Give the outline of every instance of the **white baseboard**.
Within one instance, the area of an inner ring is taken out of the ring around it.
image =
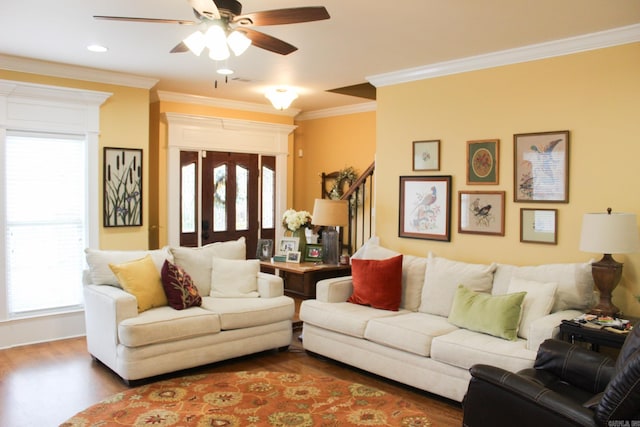
[[[74,311],[26,318],[12,319],[0,322],[0,349],[4,349],[19,346],[83,336],[86,334],[85,328],[84,311]]]

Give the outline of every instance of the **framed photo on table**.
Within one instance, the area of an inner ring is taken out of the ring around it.
[[[278,251],[278,255],[285,255],[289,252],[293,252],[298,251],[299,243],[299,237],[283,237],[279,240]]]
[[[256,254],[256,258],[265,261],[269,260],[273,254],[273,239],[259,239],[257,246]]]
[[[440,170],[440,140],[433,140],[429,141],[413,141],[413,171],[436,171]]]
[[[451,188],[451,176],[400,176],[399,237],[404,237],[435,240],[450,241],[450,210]]]
[[[286,262],[296,263],[300,263],[301,259],[301,252],[297,251],[290,251],[286,253]]]
[[[558,222],[557,209],[534,209],[522,208],[520,211],[520,241],[523,242],[549,244],[553,245],[557,244],[557,228]]]
[[[569,131],[548,132],[521,134],[514,134],[514,202],[545,202],[568,203],[569,199]]]
[[[321,262],[323,255],[323,246],[320,244],[307,244],[305,248],[304,260],[308,262]]]
[[[459,233],[494,235],[504,236],[505,232],[505,191],[486,192],[476,191],[478,192],[459,191],[459,214],[458,229]]]
[[[498,184],[499,179],[498,175],[499,171],[498,167],[499,139],[490,139],[488,140],[476,140],[467,142],[467,184],[472,185],[485,185]]]

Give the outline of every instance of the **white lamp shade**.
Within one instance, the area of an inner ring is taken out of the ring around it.
[[[190,50],[193,53],[197,56],[200,56],[201,52],[202,52],[206,45],[206,38],[204,34],[200,31],[196,31],[182,41]]]
[[[239,56],[246,51],[252,42],[245,34],[244,32],[238,30],[234,30],[227,38],[227,42],[229,46],[236,56]]]
[[[316,199],[315,200],[312,218],[312,222],[314,225],[325,226],[345,226],[348,222],[348,200]]]
[[[606,254],[627,253],[637,252],[640,248],[636,215],[628,213],[586,213],[583,218],[580,246],[580,251]]]
[[[218,61],[227,59],[230,55],[230,54],[226,39],[226,35],[223,29],[217,25],[212,25],[207,31],[206,36],[206,44],[209,49],[209,57],[214,60],[218,60]]]
[[[279,110],[284,110],[288,108],[291,104],[299,95],[292,89],[282,88],[276,88],[270,90],[265,93],[265,95],[271,102],[274,107]]]

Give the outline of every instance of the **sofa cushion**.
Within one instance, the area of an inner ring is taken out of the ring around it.
[[[517,340],[517,333],[522,307],[522,302],[527,292],[493,296],[486,293],[480,293],[467,289],[464,285],[460,285],[456,292],[448,320],[452,324],[460,327],[510,340]]]
[[[198,307],[193,307],[183,310],[175,310],[167,306],[152,309],[144,312],[135,317],[124,320],[118,325],[118,339],[124,345],[130,347],[138,347],[153,344],[167,342],[204,335],[218,333],[220,329],[220,321],[218,315]]]
[[[448,322],[445,317],[423,313],[410,312],[402,315],[372,319],[368,323],[366,327],[365,334],[366,339],[386,346],[406,351],[422,356],[429,357],[433,338],[439,336],[443,335],[458,329],[457,327]]]
[[[526,340],[519,339],[514,341],[506,340],[489,335],[464,329],[459,329],[450,333],[436,337],[432,340],[431,351],[431,359],[467,370],[474,364],[486,364],[499,367],[515,373],[520,370],[533,367],[537,352],[526,349]]]
[[[371,319],[394,316],[408,312],[403,310],[397,311],[382,310],[347,302],[333,303],[322,302],[317,300],[304,300],[301,305],[299,314],[302,321],[319,327],[359,338],[363,338],[367,324]]]
[[[497,266],[492,294],[501,294],[506,293],[512,277],[543,282],[556,282],[558,286],[556,292],[554,304],[551,310],[553,312],[570,309],[585,309],[592,306],[593,300],[593,281],[590,263],[569,263],[565,264],[549,264],[534,266],[517,266],[502,264]]]
[[[160,273],[159,273],[150,254],[143,258],[119,264],[109,264],[109,266],[117,278],[123,289],[136,297],[137,302],[138,312],[142,312],[155,307],[167,306],[168,302],[162,285]]]
[[[379,260],[357,259],[352,259],[352,270],[353,292],[347,301],[353,303],[370,306],[376,308],[397,311],[400,305],[402,293],[402,265],[403,255],[398,255],[388,259]]]
[[[256,259],[248,260],[235,260],[213,257],[211,264],[212,268],[211,273],[211,285],[210,296],[222,298],[254,298],[259,297],[258,288],[258,274],[260,270],[260,261]]]
[[[420,305],[422,290],[424,284],[427,261],[427,257],[420,257],[409,255],[403,255],[402,284],[402,301],[400,307],[406,309],[406,310],[417,311]]]
[[[508,294],[519,292],[526,292],[522,305],[522,313],[520,323],[518,330],[518,336],[524,338],[529,338],[531,324],[536,320],[549,314],[554,303],[557,283],[551,282],[546,283],[522,279],[517,277],[512,277],[508,290]]]
[[[290,320],[294,316],[295,308],[295,304],[292,298],[285,296],[280,296],[271,298],[225,298],[203,297],[203,301],[202,308],[218,315],[220,319],[220,326],[222,330],[230,330],[270,324],[285,320]]]
[[[89,268],[89,275],[91,284],[100,284],[121,287],[120,283],[110,268],[108,264],[118,264],[143,258],[150,254],[159,273],[166,259],[173,262],[173,257],[167,246],[163,248],[155,250],[137,250],[127,251],[101,250],[86,248],[85,253],[86,261]]]
[[[211,265],[213,257],[242,260],[246,259],[246,247],[245,238],[241,236],[238,240],[212,243],[204,246],[195,248],[187,247],[171,247],[170,251],[174,258],[175,264],[181,266],[191,276],[201,295],[209,295],[211,287]]]
[[[194,306],[200,306],[202,301],[197,289],[188,273],[187,273],[180,267],[175,265],[168,261],[165,261],[161,273],[162,284],[169,304],[172,308],[179,310]]]
[[[366,242],[351,256],[351,260],[358,259],[369,259],[378,260],[387,259],[398,255],[401,253],[380,246],[379,242],[379,238],[377,236],[373,236]]]
[[[468,289],[479,292],[490,292],[493,280],[493,273],[497,264],[483,265],[449,260],[441,257],[428,256],[427,264],[419,311],[448,317],[457,287],[461,284],[465,285]]]

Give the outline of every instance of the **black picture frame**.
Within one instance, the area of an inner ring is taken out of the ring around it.
[[[259,239],[258,242],[256,252],[256,258],[262,261],[266,261],[270,260],[273,255],[273,239]]]

